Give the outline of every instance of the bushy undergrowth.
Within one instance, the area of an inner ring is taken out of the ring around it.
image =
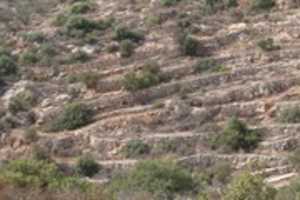
[[[153,199],[174,199],[175,195],[186,193],[192,193],[197,189],[197,185],[194,180],[190,172],[179,166],[175,163],[170,161],[159,161],[155,160],[153,161],[145,161],[138,163],[136,167],[132,170],[125,174],[114,177],[110,184],[110,190],[113,195],[113,199],[118,199],[120,195],[132,192],[146,192],[150,193]]]
[[[34,95],[33,95],[32,91],[28,90],[26,90],[24,91],[19,93],[11,99],[10,103],[9,104],[9,108],[10,112],[15,113],[13,114],[20,112],[28,111],[33,107],[36,102]]]

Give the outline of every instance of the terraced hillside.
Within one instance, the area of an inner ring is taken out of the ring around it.
[[[88,179],[93,182],[108,182],[113,175],[121,170],[132,168],[139,160],[170,158],[175,159],[188,168],[202,169],[224,161],[229,162],[237,170],[251,168],[253,174],[263,174],[266,182],[277,188],[285,186],[298,174],[289,156],[297,149],[299,138],[298,133],[300,129],[300,47],[300,10],[296,1],[279,1],[270,9],[254,9],[250,1],[240,1],[238,6],[229,7],[223,5],[209,8],[204,2],[193,0],[170,1],[175,3],[170,5],[162,3],[169,1],[147,0],[140,1],[130,0],[95,0],[85,8],[76,8],[73,1],[58,2],[54,5],[48,5],[47,11],[37,12],[26,22],[20,22],[20,26],[14,21],[5,25],[7,31],[2,33],[2,46],[13,60],[16,70],[0,69],[1,86],[0,111],[0,122],[1,138],[0,159],[5,160],[25,158],[39,151],[45,153],[58,163],[73,166],[81,155],[91,155],[103,168],[99,173]],[[215,147],[212,143],[213,139],[223,134],[229,120],[233,117],[244,124],[250,130],[259,133],[260,141],[249,151],[242,148],[231,150]],[[0,50],[0,65],[3,67],[1,57],[5,53]],[[2,10],[10,10],[4,2]]]

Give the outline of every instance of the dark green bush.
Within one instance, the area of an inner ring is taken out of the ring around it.
[[[100,166],[96,161],[89,156],[83,156],[85,157],[81,157],[78,161],[76,167],[78,174],[83,175],[81,176],[86,176],[91,177],[98,173],[101,167]]]
[[[14,61],[13,58],[5,54],[1,54],[3,55],[0,55],[0,78],[4,77],[5,76],[15,75],[17,72],[17,65]]]
[[[134,91],[151,87],[159,84],[162,80],[160,73],[159,67],[155,65],[150,65],[152,64],[144,66],[142,70],[138,72],[130,72],[127,74],[125,76],[123,80],[123,84],[126,90],[133,91]]]
[[[278,116],[278,120],[283,123],[299,123],[300,121],[300,106],[290,106],[292,107],[283,108],[285,109],[281,110]]]
[[[118,41],[126,40],[130,40],[134,42],[138,42],[144,39],[144,37],[142,33],[135,31],[133,31],[129,30],[129,28],[121,26],[119,26],[114,29],[114,34],[113,38]]]
[[[213,148],[221,148],[225,151],[230,151],[228,152],[234,151],[245,150],[243,151],[249,152],[255,149],[260,141],[261,141],[261,134],[254,130],[249,129],[243,122],[235,118],[232,118],[227,124],[227,125],[223,131],[222,134],[218,135],[217,137],[212,139],[211,143]]]
[[[84,14],[92,10],[92,4],[90,2],[86,1],[84,2],[75,2],[75,3],[71,5],[70,12],[73,14]]]
[[[274,0],[252,0],[252,8],[258,10],[268,10],[275,6],[276,4]]]
[[[122,42],[121,40],[120,47],[120,53],[122,57],[127,58],[125,57],[130,57],[134,52],[135,48],[135,44],[130,40],[123,40]]]
[[[189,192],[194,192],[197,187],[195,182],[191,174],[186,170],[179,166],[175,163],[170,161],[164,161],[151,160],[138,163],[134,169],[125,174],[117,176],[113,178],[110,184],[110,189],[115,199],[122,193],[139,191],[143,192],[147,192],[153,195],[157,199],[173,199],[178,194]]]
[[[21,54],[20,58],[20,62],[23,64],[28,65],[37,64],[40,60],[40,58],[36,49],[30,49],[26,51]]]
[[[123,150],[124,153],[127,158],[134,158],[142,156],[150,153],[150,146],[142,141],[140,140],[130,140],[126,145]]]
[[[268,39],[261,40],[256,44],[264,51],[270,51],[279,50],[280,48],[280,46],[276,45],[275,44],[273,39],[272,38],[268,38]]]
[[[53,131],[55,132],[65,130],[72,130],[87,125],[91,120],[93,116],[93,113],[89,107],[83,104],[79,103],[72,103],[67,105],[66,105],[60,115],[55,118],[50,124],[48,128],[49,128],[49,131]]]

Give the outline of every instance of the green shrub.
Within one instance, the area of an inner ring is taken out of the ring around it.
[[[68,21],[69,15],[65,14],[66,13],[63,13],[59,14],[56,16],[55,17],[53,20],[53,24],[56,26],[63,26]]]
[[[91,109],[87,106],[83,104],[79,103],[72,103],[65,106],[64,109],[61,114],[54,119],[53,120],[50,124],[48,128],[49,128],[49,131],[53,131],[55,132],[65,130],[73,130],[86,125],[90,122],[93,116]]]
[[[261,134],[254,130],[249,129],[243,122],[235,118],[232,118],[227,124],[227,125],[223,131],[223,133],[218,136],[217,137],[212,139],[211,143],[213,148],[221,148],[225,151],[230,151],[228,152],[234,151],[245,150],[243,151],[249,152],[255,149],[260,141],[261,141]]]
[[[0,180],[10,183],[14,185],[23,187],[28,186],[33,186],[42,187],[47,186],[53,182],[54,182],[57,177],[60,176],[58,169],[54,164],[50,164],[46,162],[42,161],[28,160],[15,160],[15,161],[8,162],[10,163],[0,172]]]
[[[80,50],[76,52],[71,54],[67,59],[67,63],[71,64],[74,63],[84,63],[90,60],[91,58],[87,53],[81,50]]]
[[[130,140],[126,145],[123,150],[124,153],[127,158],[134,158],[142,156],[150,153],[150,146],[142,141],[140,140]]]
[[[280,111],[278,116],[277,117],[280,122],[285,123],[299,123],[300,121],[300,106],[292,106],[290,107],[284,108],[284,109]]]
[[[208,73],[215,72],[222,72],[227,70],[219,64],[214,60],[209,58],[204,58],[206,59],[202,59],[196,63],[193,67],[195,72],[199,73],[203,73],[208,72]]]
[[[196,184],[192,177],[190,173],[173,162],[169,161],[164,161],[150,160],[148,161],[144,161],[137,164],[134,169],[125,174],[117,176],[113,178],[110,184],[110,189],[113,195],[116,200],[120,194],[128,192],[137,192],[135,191],[147,192],[153,195],[157,199],[174,199],[175,195],[187,192],[194,192],[196,188]]]
[[[32,42],[33,44],[33,42],[42,43],[46,41],[46,36],[41,32],[28,32],[23,34],[22,35],[24,40],[28,42]]]
[[[258,10],[256,9],[261,10],[268,10],[275,6],[275,1],[273,0],[252,0],[252,8]]]
[[[25,141],[29,142],[32,143],[30,142],[34,142],[38,141],[39,137],[36,130],[33,128],[29,128],[25,130],[25,136],[24,134]]]
[[[297,171],[300,171],[300,156],[299,152],[300,154],[300,150],[299,148],[295,150],[289,157],[289,159],[293,166]]]
[[[51,160],[51,157],[48,149],[47,151],[47,148],[43,148],[43,147],[38,145],[34,145],[32,149],[32,157],[34,160],[38,160],[49,161]]]
[[[13,75],[17,73],[17,65],[14,61],[13,58],[5,54],[1,54],[3,55],[0,55],[0,78],[6,76],[8,76]]]
[[[117,40],[118,41],[126,40],[130,40],[134,42],[138,42],[144,39],[144,37],[142,33],[135,31],[134,31],[129,30],[129,28],[121,26],[119,26],[114,29],[114,34],[113,39]]]
[[[261,40],[256,44],[264,51],[270,51],[279,50],[280,48],[280,46],[274,44],[274,40],[271,38],[267,38],[269,39]]]
[[[98,83],[99,78],[100,78],[98,74],[96,74],[93,72],[85,72],[85,73],[74,75],[68,77],[68,82],[71,83],[77,82],[81,82],[85,84],[87,88],[92,89],[97,89]]]
[[[20,59],[21,63],[26,65],[37,64],[39,62],[40,58],[37,51],[35,50],[37,49],[30,49],[26,51],[21,54]]]
[[[130,91],[134,91],[151,87],[157,85],[161,82],[162,79],[160,75],[160,71],[158,67],[159,66],[149,64],[149,65],[144,66],[142,70],[138,72],[130,72],[127,74],[125,76],[123,80],[123,84],[126,90]]]
[[[85,157],[81,157],[78,161],[76,167],[78,174],[83,175],[81,176],[86,176],[91,177],[98,173],[100,169],[100,165],[93,159],[89,156],[83,156]]]
[[[179,2],[181,1],[179,0],[160,0],[161,5],[166,6],[172,6],[178,3]]]
[[[70,9],[70,12],[73,14],[84,14],[92,10],[92,4],[90,2],[86,1],[84,2],[76,2],[73,4],[72,5]]]
[[[276,194],[276,190],[270,187],[265,184],[263,178],[259,176],[254,176],[247,172],[245,172],[240,175],[234,178],[233,180],[226,191],[225,190],[224,200],[273,200]]]
[[[130,40],[123,40],[122,42],[121,40],[120,47],[120,52],[121,56],[125,58],[126,57],[130,57],[134,52],[135,48],[135,44]]]
[[[25,112],[30,110],[34,105],[36,103],[35,98],[32,92],[33,91],[27,90],[24,91],[19,93],[14,97],[11,100],[9,104],[9,111],[12,113]]]
[[[184,34],[180,33],[178,39],[179,44],[181,53],[184,55],[189,56],[195,56],[199,55],[200,45],[199,41],[195,39],[190,35],[188,34]]]

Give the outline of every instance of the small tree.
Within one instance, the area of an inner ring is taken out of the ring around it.
[[[254,176],[247,172],[245,172],[240,175],[233,179],[233,180],[226,191],[225,190],[224,200],[273,200],[275,196],[276,192],[275,189],[274,189],[270,187],[265,184],[262,177],[258,176]]]

